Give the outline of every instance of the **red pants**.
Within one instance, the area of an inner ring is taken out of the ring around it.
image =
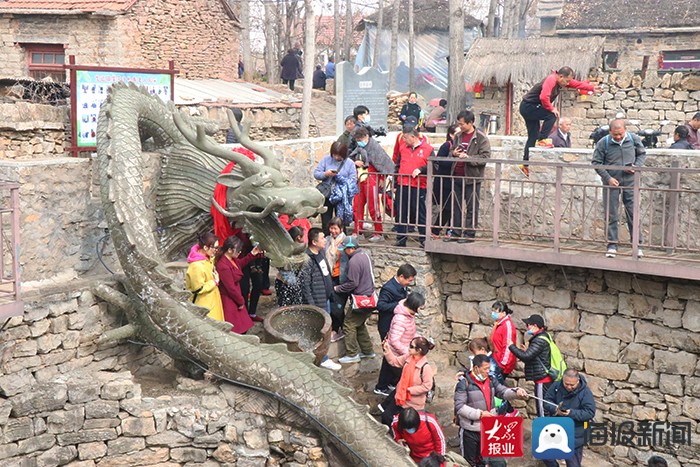
[[[363,228],[362,224],[364,219],[365,206],[366,204],[370,217],[374,222],[374,233],[383,233],[383,228],[381,220],[381,211],[379,207],[379,201],[377,185],[378,181],[378,175],[370,172],[359,184],[359,192],[354,199],[355,223],[355,231],[361,234]]]

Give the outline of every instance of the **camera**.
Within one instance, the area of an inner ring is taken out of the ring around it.
[[[387,134],[386,128],[382,126],[375,128],[371,128],[371,129],[370,133],[374,135],[375,136],[386,136]]]

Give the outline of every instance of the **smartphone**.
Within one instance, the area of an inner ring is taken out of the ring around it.
[[[333,173],[336,173],[337,175],[338,171],[339,170],[334,169],[331,169],[329,170]]]

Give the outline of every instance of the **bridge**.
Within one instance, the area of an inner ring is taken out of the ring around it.
[[[570,266],[694,280],[700,279],[700,158],[692,157],[689,151],[651,150],[644,167],[634,169],[635,185],[631,192],[633,200],[633,237],[629,236],[626,226],[619,226],[618,253],[615,258],[606,258],[607,238],[607,225],[603,202],[605,188],[589,161],[591,150],[540,151],[530,163],[530,177],[526,178],[516,166],[522,161],[507,159],[490,159],[482,183],[476,235],[473,242],[446,241],[447,230],[455,227],[456,216],[461,216],[461,226],[467,225],[465,211],[451,214],[443,210],[455,193],[451,176],[435,175],[433,164],[428,165],[427,183],[426,224],[418,225],[418,208],[413,200],[397,199],[392,207],[391,191],[379,189],[380,204],[385,207],[385,232],[391,224],[408,227],[408,247],[423,248],[428,252]],[[401,224],[394,219],[403,202],[415,207],[409,222]],[[422,247],[418,241],[423,228],[428,234]],[[470,193],[461,193],[460,205],[465,206]],[[624,223],[625,213],[620,212],[620,223]],[[643,234],[644,241],[640,243],[638,232]],[[602,166],[609,169],[621,168],[613,166]],[[396,182],[396,174],[389,174]]]

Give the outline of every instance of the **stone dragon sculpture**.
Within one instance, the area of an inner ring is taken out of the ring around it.
[[[129,324],[104,334],[103,341],[135,337],[156,346],[177,360],[193,361],[214,373],[275,394],[293,407],[299,408],[349,466],[398,467],[415,465],[405,450],[387,436],[387,430],[368,414],[366,406],[360,406],[349,397],[351,390],[334,382],[329,372],[312,364],[313,354],[289,352],[284,344],[261,344],[257,337],[230,333],[230,325],[206,317],[207,310],[190,303],[180,284],[174,284],[165,267],[164,256],[194,239],[194,233],[206,227],[215,183],[222,167],[229,161],[236,161],[236,169],[217,179],[229,187],[227,205],[217,207],[258,239],[275,265],[284,266],[300,260],[304,252],[295,246],[277,219],[277,214],[305,217],[322,211],[323,199],[315,188],[296,188],[289,185],[273,152],[250,141],[246,130],[239,134],[241,143],[262,158],[262,163],[252,161],[216,144],[206,133],[205,124],[194,126],[190,120],[170,105],[132,85],[117,84],[112,87],[100,111],[97,133],[97,169],[99,173],[102,204],[118,259],[123,270],[124,294],[101,284],[94,289],[97,295],[124,310]],[[158,227],[153,229],[144,192],[142,145],[148,143],[165,148],[156,204]]]

